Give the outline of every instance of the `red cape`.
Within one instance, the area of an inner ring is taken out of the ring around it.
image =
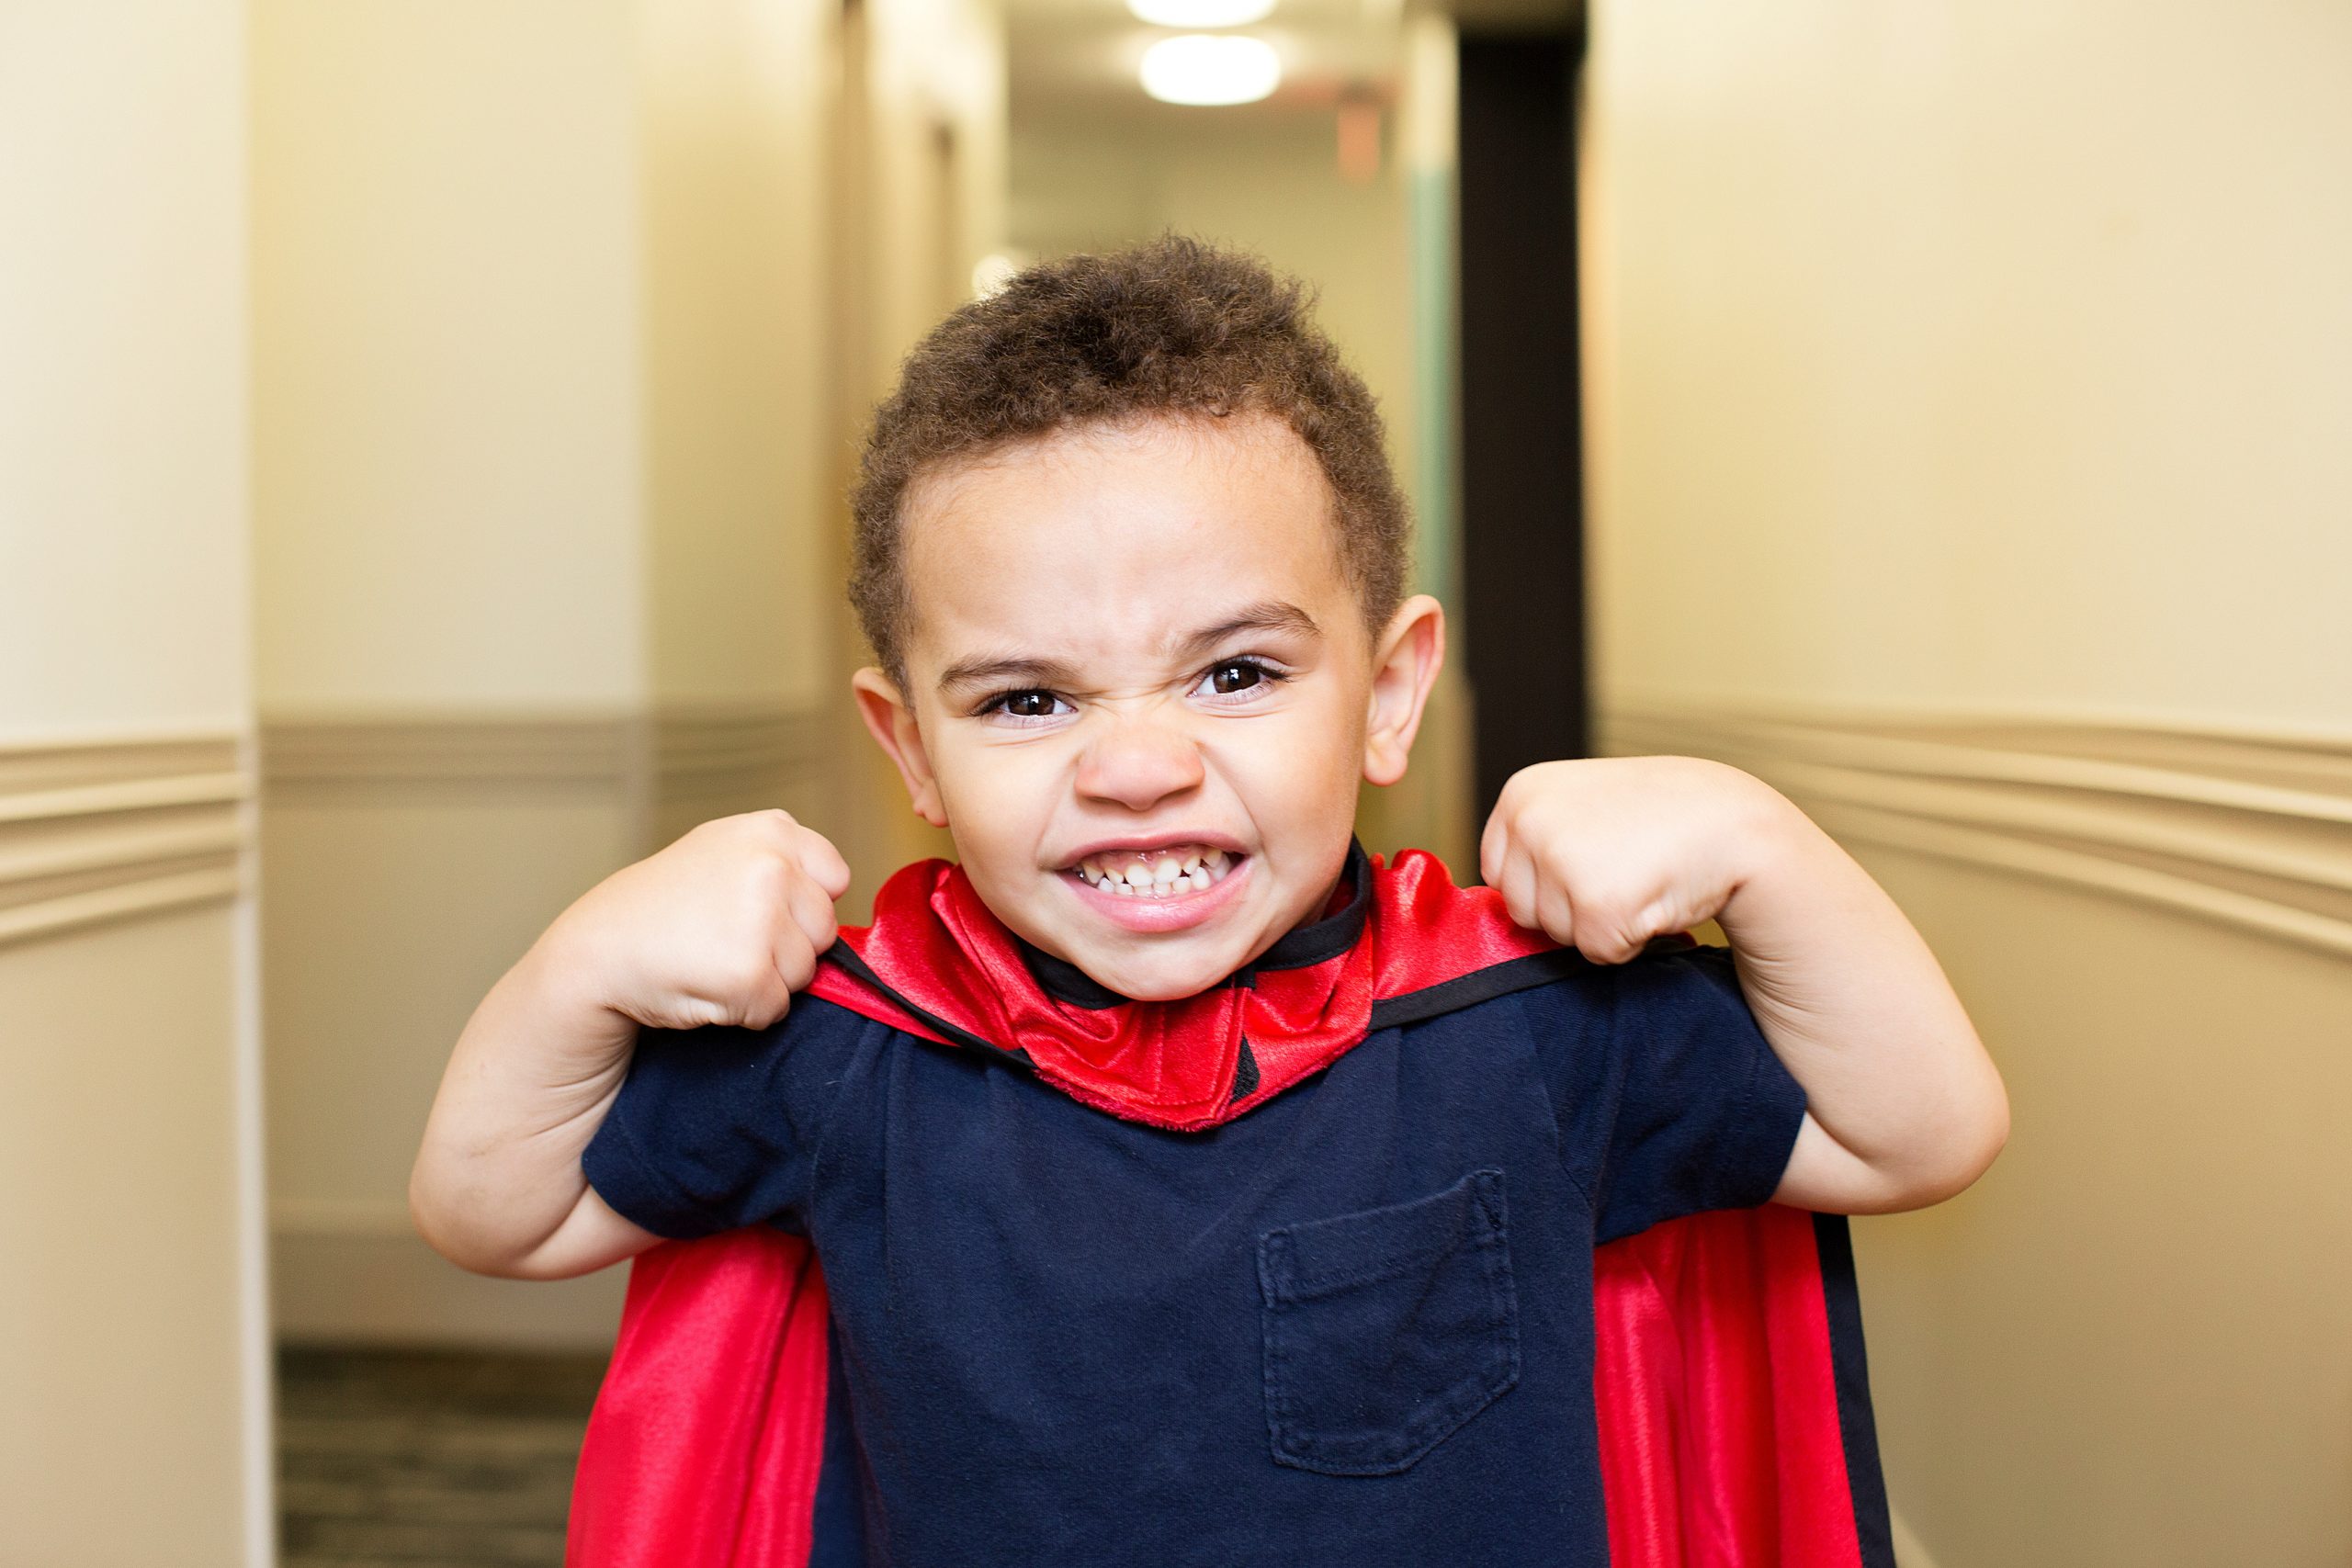
[[[1250,980],[1164,1005],[1125,1002],[1017,942],[945,862],[908,866],[885,886],[872,927],[845,931],[810,988],[815,995],[940,1043],[997,1052],[1087,1104],[1150,1124],[1186,1130],[1229,1119],[1318,1070],[1370,1032],[1546,982],[1580,960],[1511,923],[1491,890],[1454,888],[1432,856],[1407,851],[1393,868],[1359,861],[1349,906],[1261,958]],[[1770,1205],[1677,1220],[1595,1251],[1596,1401],[1612,1562],[1623,1568],[1894,1568],[1845,1221]],[[822,1274],[807,1242],[763,1227],[655,1247],[636,1260],[613,1358],[583,1444],[570,1524],[571,1568],[806,1568],[828,1399],[828,1315]]]

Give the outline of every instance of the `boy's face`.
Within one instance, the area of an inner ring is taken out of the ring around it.
[[[855,678],[863,714],[905,776],[918,813],[952,831],[965,872],[993,912],[1020,935],[1128,998],[1162,1000],[1206,989],[1322,909],[1344,863],[1361,778],[1396,779],[1442,653],[1442,616],[1433,600],[1410,600],[1375,640],[1339,558],[1329,485],[1309,448],[1281,420],[1255,414],[1215,419],[1152,419],[1058,433],[921,479],[907,497],[905,575],[914,612],[905,645],[906,692],[872,669]]]

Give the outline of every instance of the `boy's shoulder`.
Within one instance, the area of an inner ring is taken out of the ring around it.
[[[1627,962],[1617,964],[1579,963],[1541,989],[1541,1002],[1554,1010],[1577,1012],[1618,1038],[1637,1043],[1681,1033],[1732,1034],[1743,1043],[1763,1047],[1763,1038],[1739,982],[1732,949],[1679,939],[1660,939]]]
[[[717,1094],[736,1097],[756,1083],[781,1089],[808,1078],[831,1082],[852,1057],[894,1032],[889,1025],[807,991],[795,994],[784,1017],[761,1027],[715,1024],[680,1030],[649,1029],[639,1032],[629,1067],[630,1095],[641,1101],[649,1096]]]
[[[1565,1123],[1581,1123],[1639,1105],[1639,1120],[1659,1125],[1738,1116],[1786,1098],[1795,1083],[1777,1059],[1740,987],[1731,949],[1683,941],[1656,942],[1624,964],[1599,964],[1566,949],[1484,974],[1489,993],[1430,1013],[1408,1026],[1463,1072],[1513,1071],[1508,1061],[1519,1062],[1544,1080]]]
[[[1443,935],[1414,932],[1405,939],[1416,951],[1386,965],[1406,982],[1391,981],[1373,1005],[1374,1028],[1422,1022],[1514,996],[1533,1006],[1638,1023],[1647,1016],[1701,1008],[1714,1011],[1728,1004],[1747,1011],[1730,948],[1701,943],[1685,932],[1656,938],[1637,955],[1623,964],[1599,964],[1566,947],[1507,956],[1487,963],[1464,962]]]

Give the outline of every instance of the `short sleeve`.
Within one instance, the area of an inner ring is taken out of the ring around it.
[[[1563,1160],[1593,1205],[1597,1241],[1616,1240],[1672,1218],[1709,1210],[1752,1207],[1769,1201],[1784,1173],[1805,1109],[1804,1091],[1772,1052],[1742,994],[1728,949],[1697,947],[1655,950],[1623,965],[1589,966],[1572,980],[1527,995],[1532,1026],[1561,1129]]]
[[[801,1000],[776,1026],[762,1031],[729,1028],[643,1032],[623,1088],[582,1156],[589,1185],[619,1214],[660,1236],[683,1239],[768,1222],[800,1231],[826,1111],[838,1093],[841,1052],[856,1032],[852,1016],[816,1001]]]

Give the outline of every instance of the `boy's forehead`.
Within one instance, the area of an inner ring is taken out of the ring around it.
[[[949,660],[969,656],[971,649],[938,645],[1011,637],[1133,641],[1133,634],[1169,622],[1171,612],[1274,602],[1297,604],[1328,627],[1332,598],[1347,596],[1335,523],[1336,497],[1311,449],[1280,418],[1255,414],[1212,418],[1158,418],[1061,432],[947,468],[910,487],[905,516],[906,578],[914,649]]]
[[[1221,416],[1169,413],[1131,416],[1061,428],[943,461],[921,473],[908,487],[905,503],[910,544],[938,531],[933,524],[951,522],[1009,497],[1088,497],[1101,503],[1144,498],[1172,487],[1192,493],[1270,483],[1290,491],[1311,491],[1318,502],[1317,518],[1328,525],[1336,499],[1312,450],[1283,419],[1253,411]]]

